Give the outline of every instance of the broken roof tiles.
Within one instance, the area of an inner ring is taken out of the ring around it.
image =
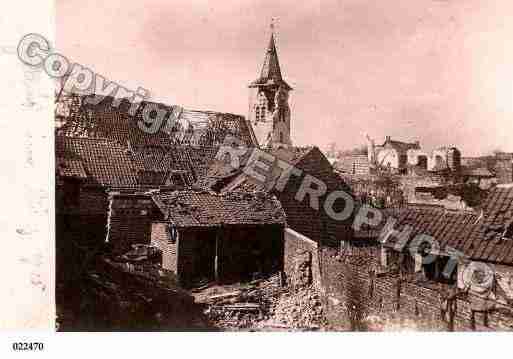
[[[174,145],[217,146],[223,143],[224,139],[227,135],[235,136],[248,146],[252,146],[257,143],[251,126],[243,116],[227,113],[208,111],[187,110],[180,107],[151,102],[143,102],[133,114],[130,110],[132,104],[126,99],[117,99],[110,97],[98,97],[98,101],[93,94],[92,96],[79,96],[80,105],[76,106],[65,123],[59,130],[59,134],[74,137],[108,138],[125,145],[136,146],[155,145]],[[156,121],[150,124],[143,121],[143,110],[147,104],[164,113],[163,120],[160,124]],[[175,117],[176,121],[172,122],[168,119]]]
[[[164,218],[178,227],[204,227],[226,225],[285,224],[285,215],[279,201],[275,198],[264,193],[250,193],[234,192],[221,195],[207,190],[187,190],[153,194],[153,199],[163,214]]]

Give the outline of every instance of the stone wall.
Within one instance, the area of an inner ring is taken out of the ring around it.
[[[320,271],[318,251],[318,247],[317,243],[295,231],[289,228],[285,229],[284,260],[284,271],[287,283],[295,287],[302,287],[312,285],[317,288],[321,288],[320,275]]]

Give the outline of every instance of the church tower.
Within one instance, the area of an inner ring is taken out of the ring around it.
[[[274,27],[271,23],[271,34],[270,41],[265,56],[264,62],[258,79],[250,83],[249,116],[248,116],[259,144],[262,147],[269,147],[292,146],[290,135],[290,110],[288,102],[289,93],[292,89],[282,78],[275,42]]]

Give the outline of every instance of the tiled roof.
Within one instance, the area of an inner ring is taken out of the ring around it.
[[[119,142],[124,145],[128,143],[133,146],[152,145],[177,145],[215,146],[222,143],[227,134],[240,138],[247,146],[257,144],[252,128],[243,116],[220,112],[188,110],[180,107],[151,102],[143,102],[133,116],[129,112],[131,104],[127,99],[115,99],[107,97],[97,104],[92,104],[87,101],[92,96],[82,96],[81,105],[77,107],[64,124],[59,130],[59,134],[76,137],[108,138]],[[142,114],[145,105],[151,105],[165,112],[163,123],[153,129],[150,124],[144,125]],[[178,120],[173,124],[168,120],[173,112]],[[118,106],[112,106],[116,101],[120,101]],[[145,126],[148,131],[144,131],[139,126]]]
[[[256,180],[251,178],[242,171],[248,158],[245,158],[237,172],[236,176],[231,175],[226,185],[222,188],[222,192],[232,191],[238,189],[248,191],[266,191],[273,186],[272,185],[276,179],[274,175],[267,176],[266,183],[261,183]],[[283,161],[284,161],[293,166],[298,166],[303,158],[315,147],[287,147],[289,148],[266,149],[266,152]],[[272,170],[273,174],[279,175],[281,174],[281,170],[276,171]]]
[[[513,224],[513,188],[494,188],[490,193],[482,205],[481,212],[456,212],[434,207],[416,207],[412,206],[396,210],[392,216],[398,220],[395,229],[400,230],[406,225],[410,225],[413,229],[411,238],[418,234],[425,234],[434,237],[440,245],[442,250],[450,248],[460,251],[468,258],[475,260],[508,264],[513,264],[513,238],[504,238],[507,228]],[[394,244],[392,239],[388,244]]]
[[[56,162],[57,171],[59,176],[80,179],[86,179],[87,175],[84,167],[80,159],[66,158],[58,158]]]
[[[111,97],[107,97],[97,104],[92,104],[87,102],[92,96],[85,96],[81,98],[81,105],[69,118],[59,131],[62,135],[75,137],[106,138],[116,141],[123,145],[129,143],[134,146],[147,145],[160,145],[172,144],[168,134],[163,131],[164,126],[160,127],[155,133],[150,133],[140,129],[138,123],[142,118],[142,112],[140,111],[133,117],[129,112],[130,105],[129,101],[125,99],[121,100],[119,106],[114,106],[116,100]],[[172,107],[161,104],[154,104],[165,111],[172,111]]]
[[[228,113],[224,113],[209,111],[203,111],[183,109],[180,113],[179,120],[194,126],[195,138],[186,139],[185,143],[201,146],[217,146],[222,144],[226,136],[230,135],[235,137],[242,141],[246,146],[255,146],[257,142],[251,124],[242,116]]]
[[[207,191],[186,190],[153,195],[155,202],[161,210],[167,220],[179,227],[190,227],[228,225],[280,224],[285,224],[285,215],[278,200],[264,193],[250,193],[234,192],[222,195]]]
[[[246,164],[251,151],[247,151],[245,154],[240,156],[239,161],[239,167],[235,168],[231,165],[230,158],[219,159],[216,157],[217,153],[213,154],[212,160],[204,176],[198,183],[199,186],[212,189],[217,192],[232,181],[235,177],[239,175]]]
[[[484,214],[483,222],[482,226],[486,233],[488,238],[493,238],[497,239],[501,237],[506,228],[505,228],[513,219],[513,188],[495,188],[491,190],[481,207]]]
[[[121,145],[115,141],[106,139],[57,136],[57,174],[62,177],[86,179],[91,182],[113,186],[130,186],[134,184],[132,178],[137,178],[138,184],[143,185],[161,186],[166,185],[171,175],[180,173],[184,181],[176,184],[191,185],[199,179],[203,178],[216,153],[216,147],[207,147],[151,145],[129,148]],[[115,178],[119,175],[119,180]]]
[[[140,168],[137,164],[133,162],[124,148],[114,141],[106,139],[77,138],[58,136],[56,139],[56,151],[57,175],[66,176],[71,175],[75,177],[84,179],[89,183],[111,186],[132,186],[137,185],[137,173]]]
[[[183,146],[178,145],[176,146],[145,146],[137,148],[132,151],[132,157],[144,170],[159,173],[165,173],[164,177],[167,178],[167,175],[172,172],[181,172],[186,176],[186,185],[191,185],[196,181],[201,179],[206,175],[207,169],[210,165],[215,157],[216,151],[216,147],[205,147]]]
[[[338,190],[344,190],[349,193],[350,189],[346,186],[344,181],[334,170],[320,150],[314,146],[312,147],[290,147],[287,149],[274,149],[268,150],[270,154],[283,161],[307,173],[320,171],[323,172],[322,178],[317,178],[326,184],[328,192]],[[271,175],[267,176],[265,183],[261,183],[245,174],[241,173],[232,179],[221,191],[226,192],[238,189],[250,191],[267,191],[272,188],[278,178],[281,174],[282,170],[275,165]],[[311,168],[312,164],[310,162],[311,158],[317,168]]]
[[[251,127],[244,117],[232,114],[207,111],[188,110],[162,104],[150,103],[170,113],[174,111],[178,118],[178,124],[182,126],[192,126],[195,131],[186,131],[180,134],[174,133],[165,122],[158,131],[153,134],[142,131],[139,127],[138,122],[142,117],[141,110],[133,117],[129,112],[130,104],[127,99],[121,100],[117,107],[113,106],[116,100],[111,97],[106,98],[97,104],[91,104],[86,101],[94,97],[88,96],[78,97],[82,105],[77,105],[64,125],[58,131],[59,136],[101,139],[106,139],[115,141],[123,147],[129,149],[129,156],[140,167],[138,175],[142,183],[146,184],[163,185],[171,172],[185,171],[188,185],[204,177],[210,167],[219,147],[227,135],[231,135],[241,139],[245,145],[252,146],[256,141]]]
[[[204,178],[207,174],[208,170],[212,164],[218,151],[219,146],[209,146],[195,147],[190,146],[192,147],[188,147],[189,155],[195,170],[197,179]]]
[[[162,173],[162,179],[160,184],[163,184],[171,172],[181,171],[185,175],[184,182],[189,185],[195,182],[196,176],[190,155],[187,147],[177,146],[144,146],[133,150],[131,156],[145,172]]]

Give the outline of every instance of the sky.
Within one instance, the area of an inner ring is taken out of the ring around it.
[[[426,150],[447,145],[457,146],[466,157],[487,154],[494,150],[513,151],[513,20],[513,2],[509,0],[341,0],[337,1],[255,0],[224,1],[188,0],[149,0],[132,2],[117,0],[57,0],[56,31],[56,50],[74,61],[86,66],[124,86],[135,90],[139,86],[150,90],[153,100],[190,108],[235,113],[248,116],[248,84],[258,76],[269,40],[271,19],[276,18],[277,46],[283,77],[294,89],[290,96],[292,116],[292,139],[295,145],[315,144],[322,148],[334,142],[339,149],[350,149],[364,144],[366,132],[380,144],[386,135],[405,141],[419,140]]]

